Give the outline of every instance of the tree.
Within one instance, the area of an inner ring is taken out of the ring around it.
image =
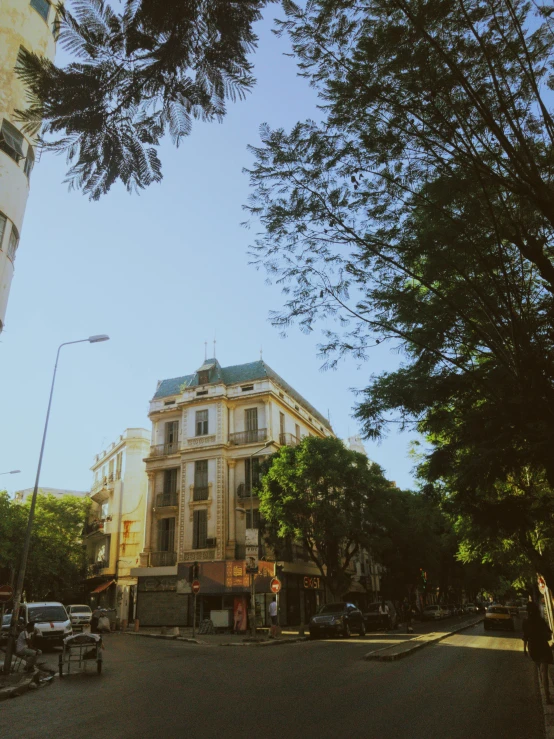
[[[61,601],[68,593],[81,591],[86,569],[86,553],[82,543],[82,533],[90,504],[90,499],[67,495],[61,498],[40,494],[37,499],[31,543],[24,588],[27,601],[48,598]],[[30,501],[20,504],[12,501],[4,491],[0,496],[0,569],[7,569],[16,575],[29,512]]]
[[[546,194],[553,190],[552,149],[554,126],[542,92],[551,83],[552,33],[549,9],[509,0],[440,0],[436,2],[323,0],[300,7],[288,1],[282,32],[289,33],[302,70],[321,95],[324,121],[299,123],[289,132],[262,127],[262,146],[253,149],[257,161],[250,171],[253,193],[248,209],[264,228],[253,248],[256,261],[285,287],[286,307],[272,318],[284,329],[294,320],[311,332],[319,319],[338,318],[338,330],[325,332],[324,355],[331,366],[343,352],[364,360],[375,343],[394,340],[405,361],[397,371],[373,377],[356,410],[368,438],[382,436],[391,422],[414,426],[429,439],[425,472],[432,483],[448,478],[448,492],[467,504],[508,498],[515,479],[522,506],[530,502],[531,531],[549,507],[554,483],[554,396],[552,215]],[[521,485],[528,474],[545,485]]]
[[[28,89],[28,107],[19,113],[26,132],[36,133],[44,121],[43,133],[55,135],[43,141],[43,146],[66,154],[71,166],[67,175],[70,184],[98,200],[119,178],[129,190],[146,187],[162,178],[157,148],[163,135],[168,131],[176,146],[191,130],[192,120],[221,121],[226,113],[226,100],[242,99],[254,83],[248,54],[255,48],[257,39],[252,29],[253,23],[261,17],[260,10],[269,0],[125,0],[123,11],[117,14],[105,0],[73,0],[73,13],[60,4],[57,9],[57,22],[61,44],[76,60],[62,68],[35,54],[25,53],[19,60],[19,73]]]
[[[339,439],[307,437],[296,447],[284,446],[271,458],[271,465],[263,477],[260,493],[260,510],[269,542],[274,545],[289,540],[301,542],[317,567],[334,598],[339,599],[348,589],[351,579],[348,570],[354,556],[363,548],[370,549],[373,541],[381,535],[380,525],[376,518],[376,509],[391,486],[378,466],[367,459],[363,454],[347,449]]]

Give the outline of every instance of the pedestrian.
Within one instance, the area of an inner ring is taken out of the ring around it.
[[[549,642],[552,636],[551,631],[541,616],[538,607],[534,602],[530,602],[527,607],[528,615],[526,619],[524,619],[522,627],[523,631],[523,638],[524,654],[528,653],[538,667],[541,680],[544,690],[547,704],[553,704],[554,702],[550,695],[549,674],[549,670],[548,666],[554,662],[552,651]]]
[[[269,615],[271,622],[270,634],[270,638],[276,638],[277,634],[278,624],[278,620],[277,615],[278,611],[277,606],[276,597],[274,596],[269,606]]]
[[[389,607],[383,598],[379,608],[379,613],[385,626],[385,630],[388,632],[390,629],[390,611]]]
[[[35,664],[39,655],[42,654],[41,650],[33,648],[33,640],[35,632],[35,624],[31,621],[23,628],[18,637],[16,644],[16,655],[26,661],[26,672],[33,672]]]
[[[404,601],[404,608],[403,606],[404,614],[404,621],[405,619],[407,633],[413,633],[413,629],[411,625],[412,617],[412,612],[411,605],[407,597]]]
[[[91,633],[98,633],[98,624],[103,612],[99,606],[97,606],[92,613],[91,622]]]
[[[243,629],[243,620],[244,612],[242,602],[243,601],[239,601],[235,608],[234,625],[234,633],[240,633]]]

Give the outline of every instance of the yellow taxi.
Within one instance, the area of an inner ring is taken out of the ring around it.
[[[492,605],[488,607],[485,614],[484,625],[484,630],[497,629],[506,629],[514,632],[515,626],[513,616],[509,608],[505,606]]]

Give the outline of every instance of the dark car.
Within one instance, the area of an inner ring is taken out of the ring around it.
[[[484,626],[484,630],[497,629],[507,629],[514,632],[515,627],[514,620],[509,608],[504,606],[493,605],[488,608],[485,615]]]
[[[389,621],[387,624],[387,616],[379,613],[381,602],[376,602],[369,605],[363,615],[365,625],[367,630],[374,631],[380,629],[384,629],[388,628],[393,629],[397,629],[398,619],[398,615],[392,601],[385,601],[389,609]]]
[[[358,632],[360,636],[364,636],[366,632],[363,617],[361,612],[354,604],[343,602],[338,602],[321,606],[317,614],[311,618],[309,625],[310,636],[312,639],[320,636],[333,635],[341,635],[345,637],[349,637],[352,631]]]

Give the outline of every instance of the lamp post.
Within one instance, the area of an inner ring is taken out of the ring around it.
[[[272,440],[266,442],[263,446],[250,455],[249,459],[250,461],[250,475],[249,473],[250,481],[250,496],[251,528],[254,529],[254,523],[253,514],[254,510],[253,505],[253,458],[260,452],[272,443]],[[252,571],[251,576],[251,634],[254,638],[256,635],[256,614],[255,591],[255,577],[256,573]]]
[[[4,664],[4,673],[9,674],[11,665],[11,659],[17,632],[20,604],[23,588],[26,567],[30,545],[30,541],[34,516],[41,468],[48,426],[58,362],[61,348],[67,345],[86,342],[97,343],[110,339],[107,335],[101,335],[93,335],[86,339],[62,343],[58,348],[56,358],[49,398],[35,482],[31,503],[23,548],[19,565],[18,576],[13,599],[13,605],[9,636],[6,648],[6,654]]]

